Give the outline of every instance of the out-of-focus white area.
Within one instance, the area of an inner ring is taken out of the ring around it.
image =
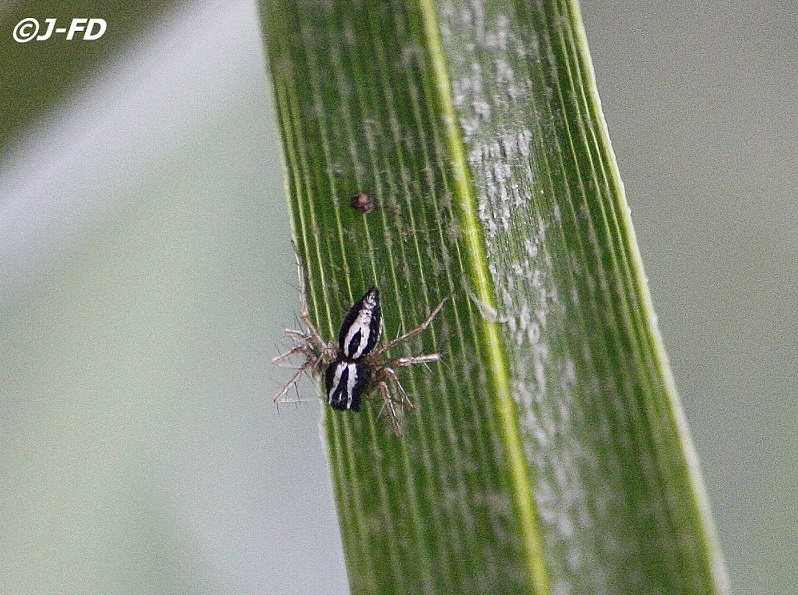
[[[258,31],[251,2],[238,2],[229,6],[219,2],[198,2],[154,25],[134,46],[116,56],[75,96],[46,115],[38,128],[19,140],[0,164],[0,261],[5,266],[0,289],[9,288],[36,258],[58,249],[56,243],[82,226],[89,215],[127,199],[131,191],[143,187],[143,176],[176,167],[163,161],[164,154],[185,150],[188,135],[196,133],[229,110],[232,103],[241,100],[242,86],[258,84],[253,73],[260,72],[255,61],[260,59],[252,38]]]
[[[279,148],[267,86],[255,3],[196,2],[162,20],[124,52],[114,56],[75,95],[46,115],[0,162],[0,346],[0,592],[17,594],[82,593],[329,593],[348,592],[331,488],[318,429],[319,404],[313,401],[277,410],[270,398],[292,371],[276,369],[268,361],[279,352],[282,327],[292,324],[297,295]],[[299,389],[312,396],[314,388],[304,383]]]

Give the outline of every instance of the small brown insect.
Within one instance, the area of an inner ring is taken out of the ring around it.
[[[359,192],[350,197],[350,206],[354,209],[362,213],[367,214],[373,212],[377,206],[377,199],[363,192]]]

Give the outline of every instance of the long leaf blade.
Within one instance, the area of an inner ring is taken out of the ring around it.
[[[350,302],[374,282],[382,289],[388,331],[413,328],[447,293],[455,294],[431,327],[404,354],[443,351],[445,358],[427,374],[406,368],[399,372],[419,408],[405,417],[405,439],[390,436],[377,403],[360,416],[325,410],[329,451],[351,585],[354,592],[718,592],[726,585],[687,432],[655,326],[621,186],[603,124],[577,9],[571,3],[494,3],[268,2],[263,5],[265,32],[285,150],[296,240],[308,285],[312,317],[331,338]],[[377,196],[381,208],[366,216],[348,207],[347,198],[358,190]],[[484,314],[498,307],[497,323]]]

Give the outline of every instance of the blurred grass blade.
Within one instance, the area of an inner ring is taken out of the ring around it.
[[[351,587],[354,593],[723,593],[726,580],[694,454],[658,334],[623,193],[602,118],[578,11],[574,3],[317,1],[262,1],[264,32],[284,146],[294,234],[307,283],[310,314],[326,336],[333,337],[348,306],[372,283],[381,287],[387,334],[415,327],[444,296],[454,293],[429,330],[409,344],[404,354],[442,352],[445,357],[428,371],[404,368],[399,373],[417,408],[403,417],[404,439],[393,437],[376,398],[361,415],[324,409],[330,460]],[[378,209],[365,215],[349,206],[349,196],[362,191],[378,200]]]

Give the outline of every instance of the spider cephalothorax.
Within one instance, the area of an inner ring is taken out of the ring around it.
[[[438,353],[390,359],[386,354],[388,350],[423,332],[430,324],[448,298],[444,298],[421,324],[393,340],[379,345],[382,316],[379,291],[376,287],[370,287],[353,305],[344,318],[338,334],[338,343],[325,342],[320,333],[310,320],[303,296],[303,310],[299,317],[307,330],[286,329],[285,333],[295,341],[296,346],[286,353],[275,358],[273,362],[277,364],[294,355],[301,354],[306,358],[294,375],[275,397],[275,402],[280,402],[304,372],[309,372],[316,377],[324,377],[326,402],[336,410],[360,411],[362,399],[369,396],[376,390],[382,398],[394,432],[398,436],[402,435],[396,408],[397,403],[405,410],[411,410],[413,405],[398,379],[395,368],[439,361],[440,357]],[[391,395],[389,383],[395,388],[398,398]]]

